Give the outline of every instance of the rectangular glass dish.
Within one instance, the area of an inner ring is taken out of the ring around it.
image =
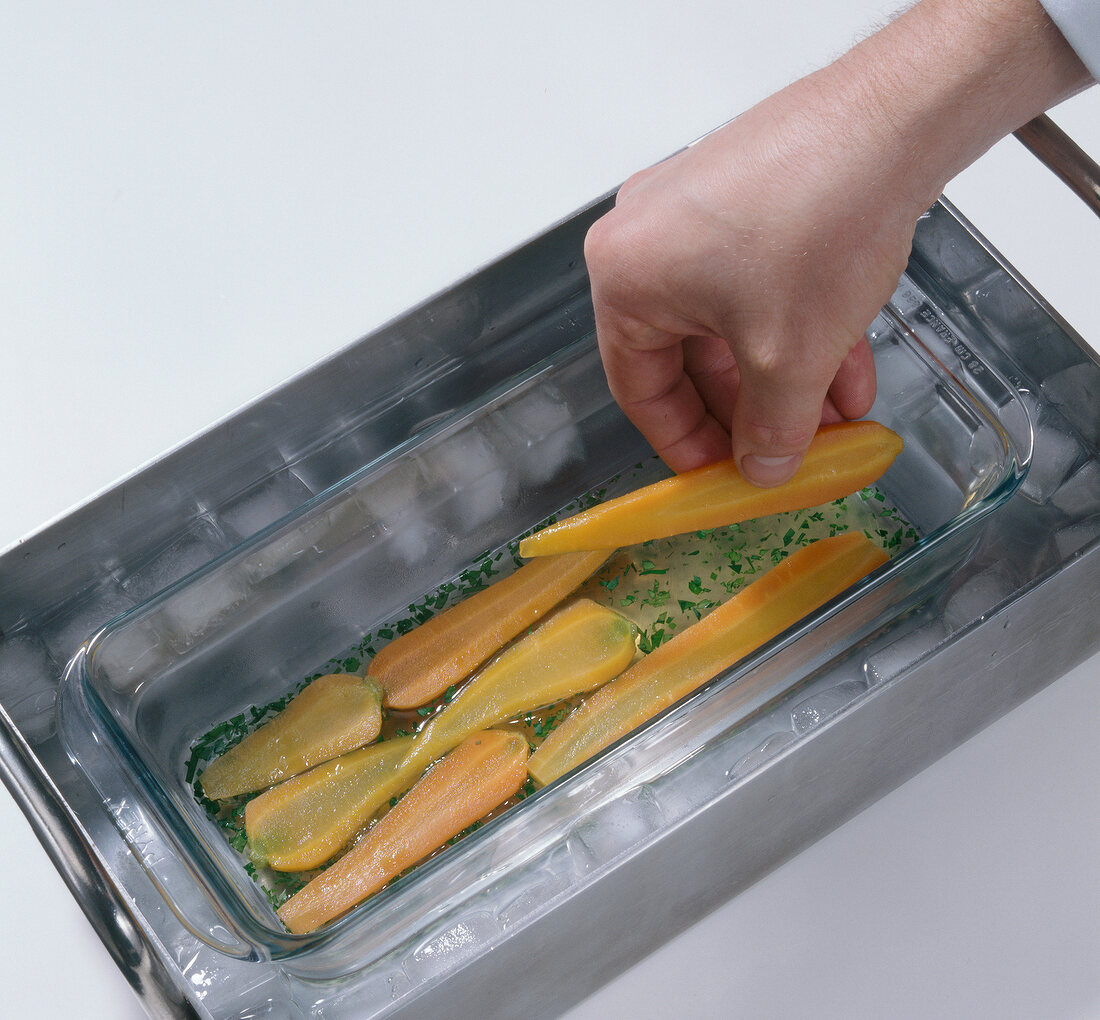
[[[872,674],[848,689],[817,690],[814,671],[911,608],[965,558],[974,523],[1010,497],[1024,476],[1031,454],[1031,429],[1021,397],[963,343],[925,291],[909,276],[869,331],[878,371],[879,396],[870,416],[902,434],[906,448],[878,485],[920,538],[860,584],[578,769],[525,800],[322,930],[304,937],[287,934],[239,856],[196,801],[186,766],[194,742],[214,725],[287,694],[304,677],[347,655],[368,632],[407,613],[423,595],[652,454],[610,399],[591,334],[499,383],[467,404],[424,417],[388,451],[109,624],[78,653],[62,682],[60,732],[69,755],[102,796],[123,835],[170,910],[193,935],[220,953],[243,959],[278,959],[299,976],[328,981],[378,965],[379,981],[394,978],[383,962],[417,944],[426,975],[468,946],[490,947],[586,875],[651,839],[774,755],[812,736],[813,725],[872,690]]]

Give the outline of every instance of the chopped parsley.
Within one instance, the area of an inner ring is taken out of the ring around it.
[[[892,555],[918,541],[917,532],[874,486],[849,497],[818,507],[647,542],[618,551],[584,588],[585,595],[623,612],[638,626],[638,653],[646,655],[700,619],[798,547],[849,530],[860,530]],[[406,606],[398,617],[373,623],[354,647],[339,653],[284,695],[219,723],[193,742],[184,770],[196,799],[242,861],[242,867],[263,889],[273,908],[278,908],[316,873],[278,873],[250,859],[243,815],[249,796],[218,804],[204,797],[198,779],[204,767],[284,708],[308,683],[327,672],[361,673],[382,646],[522,565],[517,549],[521,535],[500,547],[479,553],[465,569]],[[585,494],[529,530],[528,534],[651,480],[657,468],[655,458]],[[533,750],[546,739],[581,698],[533,710],[500,725],[521,727]],[[388,713],[381,740],[411,736],[433,715],[453,699],[458,689],[453,684],[437,699],[412,711]],[[536,792],[529,778],[514,799],[520,801]],[[448,841],[452,844],[480,827],[479,821]],[[390,798],[389,808],[398,803],[401,795]]]

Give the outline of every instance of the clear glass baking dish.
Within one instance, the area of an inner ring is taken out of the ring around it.
[[[217,951],[243,959],[280,959],[299,974],[326,980],[360,968],[471,909],[475,943],[483,946],[506,934],[510,915],[531,917],[568,877],[591,866],[592,847],[577,838],[577,822],[599,807],[624,802],[645,783],[706,761],[709,746],[742,731],[744,753],[723,780],[742,778],[768,753],[757,735],[775,730],[760,719],[810,690],[814,667],[910,608],[966,556],[971,525],[1012,495],[1028,467],[1031,433],[1026,410],[1017,394],[962,341],[924,292],[908,277],[870,330],[880,393],[870,416],[901,433],[907,445],[879,487],[920,534],[917,542],[859,585],[642,728],[390,886],[345,917],[310,936],[286,934],[263,893],[194,797],[186,763],[195,738],[223,720],[280,697],[441,583],[639,461],[656,475],[663,470],[612,403],[591,335],[496,388],[474,404],[424,421],[409,439],[107,626],[77,656],[64,678],[60,731],[70,756],[101,794],[132,850],[184,927]]]

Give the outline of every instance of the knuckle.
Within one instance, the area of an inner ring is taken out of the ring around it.
[[[590,226],[586,234],[583,247],[585,260],[591,270],[602,265],[610,257],[611,237],[613,226],[609,221],[610,213],[603,216]]]
[[[800,452],[807,448],[817,429],[817,422],[809,423],[779,423],[772,421],[749,420],[742,423],[740,428],[741,438],[749,443],[755,449],[774,451],[778,454],[794,454]]]
[[[617,279],[623,272],[624,262],[628,261],[629,243],[628,232],[620,221],[620,218],[613,209],[594,223],[587,231],[583,247],[584,257],[590,276],[606,285]]]

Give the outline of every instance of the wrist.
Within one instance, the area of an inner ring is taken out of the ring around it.
[[[1037,0],[923,0],[821,72],[825,79],[855,105],[883,158],[881,171],[896,194],[907,195],[915,212],[923,211],[940,195],[947,182],[1005,135],[1092,82],[1088,73]]]

